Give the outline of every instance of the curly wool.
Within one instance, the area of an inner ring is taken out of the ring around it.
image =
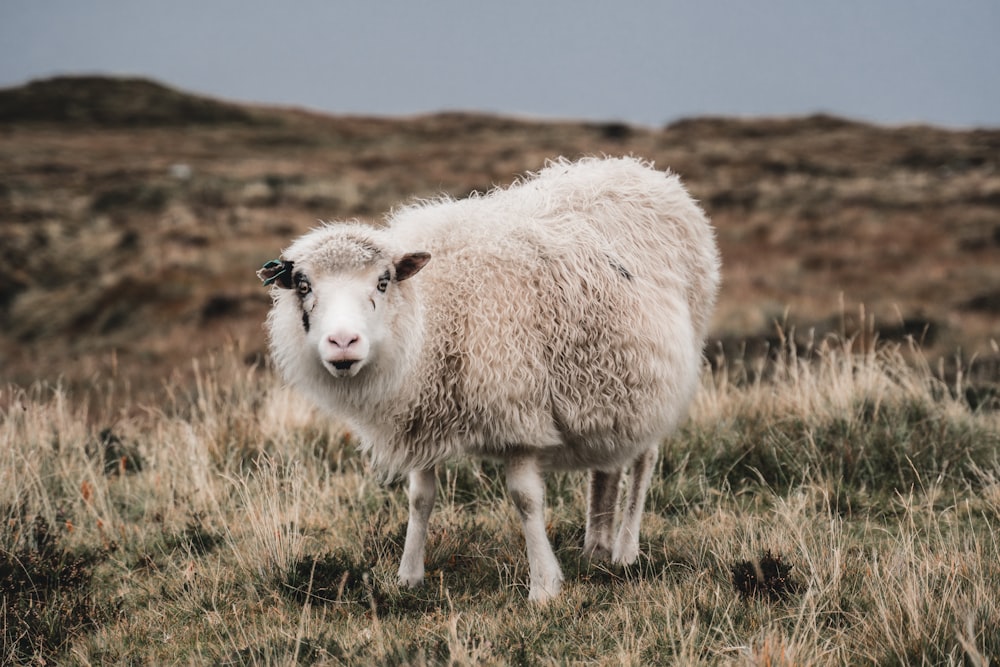
[[[384,230],[357,224],[324,226],[299,239],[284,255],[300,265],[331,273],[368,260],[344,251],[336,239],[361,238],[382,258],[414,251],[430,252],[432,259],[422,271],[396,287],[392,345],[373,366],[353,378],[333,378],[302,342],[291,296],[278,294],[269,321],[273,356],[286,379],[306,390],[317,401],[354,425],[377,468],[390,475],[428,467],[460,453],[503,458],[528,450],[548,469],[616,469],[671,431],[683,416],[697,386],[702,349],[719,282],[719,258],[711,225],[676,177],[633,158],[558,161],[506,188],[461,200],[443,199],[406,206],[392,213]]]

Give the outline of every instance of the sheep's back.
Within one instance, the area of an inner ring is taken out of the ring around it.
[[[411,441],[422,436],[499,455],[514,445],[550,449],[552,466],[587,467],[607,461],[671,429],[681,415],[696,384],[703,332],[717,283],[717,260],[708,221],[675,180],[631,160],[552,165],[533,179],[487,196],[406,209],[391,222],[395,236],[409,250],[428,250],[434,259],[415,279],[424,298],[426,325],[426,387],[402,430]]]
[[[697,334],[702,339],[707,333],[720,279],[720,261],[713,230],[704,212],[686,190],[677,175],[656,170],[646,163],[633,158],[587,159],[576,162],[556,161],[527,182],[538,202],[541,217],[559,218],[570,213],[582,216],[603,242],[633,270],[654,282],[662,289],[679,291],[686,296]]]

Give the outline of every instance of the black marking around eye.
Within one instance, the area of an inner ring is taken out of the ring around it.
[[[301,272],[297,272],[293,277],[293,283],[300,298],[303,297],[311,292],[311,285],[308,278]]]
[[[310,322],[309,313],[303,309],[302,316],[302,322],[305,332],[308,333],[310,329]]]
[[[385,293],[391,278],[390,273],[387,269],[379,278],[377,285],[377,291]]]

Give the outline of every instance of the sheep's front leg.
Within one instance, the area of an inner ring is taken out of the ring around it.
[[[621,475],[622,471],[607,472],[594,470],[590,473],[584,546],[584,556],[596,560],[606,560],[611,558],[613,533]]]
[[[554,597],[559,593],[563,579],[559,565],[545,532],[544,503],[544,483],[537,462],[532,458],[525,457],[509,461],[507,469],[507,484],[511,499],[521,518],[526,544],[529,564],[530,580],[529,601],[545,602]]]
[[[658,445],[653,445],[638,456],[631,465],[629,476],[628,494],[622,519],[612,556],[613,562],[628,565],[634,563],[638,556],[640,526],[646,497],[650,484],[658,451]]]
[[[428,522],[435,502],[436,484],[435,470],[432,466],[429,470],[414,470],[409,473],[409,514],[404,549],[398,573],[401,585],[412,587],[419,585],[423,581],[425,552]]]

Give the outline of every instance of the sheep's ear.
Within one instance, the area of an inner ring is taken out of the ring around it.
[[[266,263],[257,271],[257,275],[262,281],[265,286],[276,284],[280,287],[287,289],[291,289],[293,281],[293,262],[280,260],[271,260]]]
[[[430,254],[426,252],[415,252],[405,254],[394,262],[395,268],[395,278],[397,282],[403,281],[413,276],[423,268],[431,258]]]

